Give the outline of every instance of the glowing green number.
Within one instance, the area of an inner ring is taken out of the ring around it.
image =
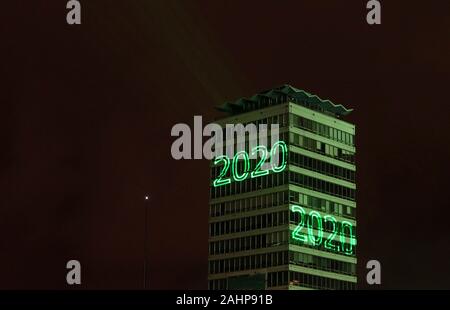
[[[215,165],[219,164],[220,162],[224,162],[224,166],[218,177],[215,179],[213,183],[214,187],[222,186],[223,185],[230,184],[232,179],[228,178],[223,179],[223,178],[227,173],[228,170],[230,166],[230,160],[227,156],[223,155],[221,156],[219,156],[215,159],[214,164]]]
[[[250,162],[248,153],[244,151],[236,153],[231,164],[231,174],[235,181],[242,181],[246,179],[250,173],[252,179],[253,178],[268,175],[270,170],[262,170],[262,165],[265,163],[268,156],[268,152],[267,147],[261,145],[252,149],[252,156],[261,153],[261,158],[251,173],[249,171],[250,169]],[[273,172],[278,173],[284,171],[287,165],[287,155],[288,149],[286,143],[280,140],[275,143],[272,148],[270,154],[271,159],[270,162]],[[223,155],[217,157],[214,162],[215,165],[223,161],[225,165],[219,176],[213,182],[214,187],[226,185],[231,183],[231,178],[224,178],[230,167],[230,160],[227,156]],[[239,175],[238,168],[240,157],[244,157],[242,159],[244,163],[244,169],[241,175]],[[282,159],[281,163],[274,160],[276,159],[275,154],[279,157],[278,151],[279,153],[281,148]]]
[[[350,222],[344,221],[341,224],[341,230],[340,239],[342,247],[342,251],[346,254],[348,255],[352,255],[353,253],[353,245],[354,241],[353,232],[353,226]],[[346,249],[345,243],[346,239],[345,232],[345,227],[348,227],[348,231],[349,239],[348,246]]]
[[[312,245],[317,246],[321,244],[322,242],[323,237],[322,222],[322,218],[320,214],[319,213],[315,211],[311,211],[309,214],[307,223],[308,229],[308,233],[309,239]],[[317,237],[314,236],[314,230],[313,232],[314,225],[314,221],[316,220],[317,222]]]
[[[311,211],[308,215],[306,222],[305,220],[306,214],[304,209],[297,205],[293,205],[291,211],[300,213],[300,218],[299,222],[292,233],[292,238],[306,244],[308,243],[314,246],[321,246],[323,239],[323,226],[322,217],[320,213],[316,211]],[[333,216],[327,215],[324,218],[325,223],[329,222],[332,223],[332,230],[326,239],[323,243],[325,248],[334,251],[341,251],[347,255],[354,255],[354,247],[356,241],[353,235],[353,225],[347,221],[340,222],[340,236],[341,246],[334,243],[336,235],[338,234],[338,221]],[[305,221],[307,228],[307,234],[300,232],[305,226]],[[349,236],[349,240],[346,244],[346,236]],[[346,227],[348,232],[345,234]]]
[[[336,246],[333,242],[335,237],[337,233],[337,220],[332,216],[327,215],[327,216],[324,217],[325,222],[331,222],[332,224],[332,231],[327,238],[324,243],[324,247],[331,250],[338,251],[339,250],[339,246]]]
[[[241,181],[245,180],[248,176],[249,172],[248,172],[250,164],[249,163],[249,157],[247,152],[245,151],[241,151],[237,153],[236,153],[233,159],[232,166],[232,171],[233,179],[236,181]],[[239,175],[238,170],[238,165],[239,159],[242,155],[243,159],[244,165],[244,170],[242,174],[243,175]]]
[[[308,240],[306,235],[300,233],[301,229],[304,227],[305,223],[305,212],[303,208],[299,206],[295,205],[293,206],[292,207],[292,212],[296,212],[300,213],[300,220],[296,227],[295,228],[292,233],[292,238],[296,240],[300,241],[304,243],[307,243],[307,239]]]
[[[252,156],[256,155],[261,152],[261,158],[260,160],[257,164],[255,168],[251,173],[251,178],[267,175],[269,174],[269,170],[260,170],[261,167],[266,160],[267,158],[267,154],[268,152],[266,147],[262,145],[256,147],[252,149]]]
[[[285,142],[280,140],[275,143],[272,147],[271,152],[271,163],[273,172],[279,172],[283,171],[286,167],[287,161],[287,154],[288,150],[287,146]],[[282,161],[277,168],[276,166],[275,166],[273,161],[274,161],[276,151],[280,149],[281,146],[281,151],[283,160]]]

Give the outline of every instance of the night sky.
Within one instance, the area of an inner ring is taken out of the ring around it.
[[[358,268],[360,288],[375,288],[365,285],[365,263],[370,259],[380,260],[382,268],[382,289],[449,288],[450,264],[449,202],[450,110],[448,95],[450,66],[450,1],[382,1],[382,25],[370,27],[366,22],[366,1],[205,1],[116,1],[96,0],[82,1],[82,26],[66,25],[66,1],[22,0],[2,4],[1,20],[0,157],[0,289],[75,289],[66,284],[66,261],[77,258],[82,264],[82,289],[139,289],[143,287],[144,231],[144,207],[148,204],[149,289],[207,289],[207,282],[209,173],[207,160],[173,160],[170,153],[172,126],[180,122],[192,124],[194,115],[202,115],[207,122],[221,116],[213,106],[283,84],[289,84],[354,109],[347,120],[357,125],[357,172]]]

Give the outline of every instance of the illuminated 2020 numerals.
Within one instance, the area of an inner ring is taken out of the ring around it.
[[[287,155],[288,149],[286,143],[280,140],[273,144],[270,154],[266,146],[261,145],[254,147],[251,151],[251,155],[256,157],[259,155],[260,158],[254,169],[250,172],[250,163],[249,154],[245,151],[237,152],[232,160],[227,155],[222,155],[215,158],[214,164],[217,165],[223,162],[223,167],[218,176],[213,183],[214,187],[222,186],[231,183],[232,179],[235,181],[242,181],[248,178],[249,174],[252,179],[269,174],[269,170],[263,170],[262,167],[266,160],[270,157],[271,170],[276,173],[282,172],[286,168],[287,162]],[[243,168],[241,172],[238,171],[238,163],[241,159],[243,163]],[[277,151],[281,156],[281,161],[275,162]],[[229,169],[231,169],[231,177],[226,177]]]
[[[354,255],[354,245],[357,243],[353,233],[353,225],[347,221],[338,222],[333,216],[327,215],[323,218],[319,212],[315,211],[309,212],[308,216],[303,208],[297,205],[293,205],[291,210],[300,214],[300,218],[299,222],[292,233],[292,238],[306,244],[309,244],[315,246],[319,246],[323,243],[324,248],[338,252],[341,252],[347,255]],[[324,223],[330,223],[331,231],[327,231],[328,235],[324,240],[324,228],[323,230]],[[335,239],[338,234],[339,236],[339,240],[336,245]],[[302,231],[305,227],[306,233]]]

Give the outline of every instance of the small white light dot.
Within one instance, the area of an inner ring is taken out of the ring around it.
[[[149,198],[149,196],[145,196],[145,200],[148,200]]]

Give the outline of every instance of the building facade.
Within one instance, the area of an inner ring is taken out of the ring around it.
[[[249,149],[248,136],[244,151],[229,159],[216,160],[211,163],[211,180],[209,214],[209,262],[208,283],[209,289],[355,289],[357,281],[356,272],[356,241],[355,126],[342,120],[351,110],[288,85],[284,85],[255,95],[222,105],[219,109],[228,115],[217,122],[221,125],[230,124],[279,124],[278,140],[257,149]],[[274,161],[271,169],[261,169],[261,162],[272,163],[271,156],[280,158],[276,166]],[[249,160],[246,156],[254,151],[261,157]]]

